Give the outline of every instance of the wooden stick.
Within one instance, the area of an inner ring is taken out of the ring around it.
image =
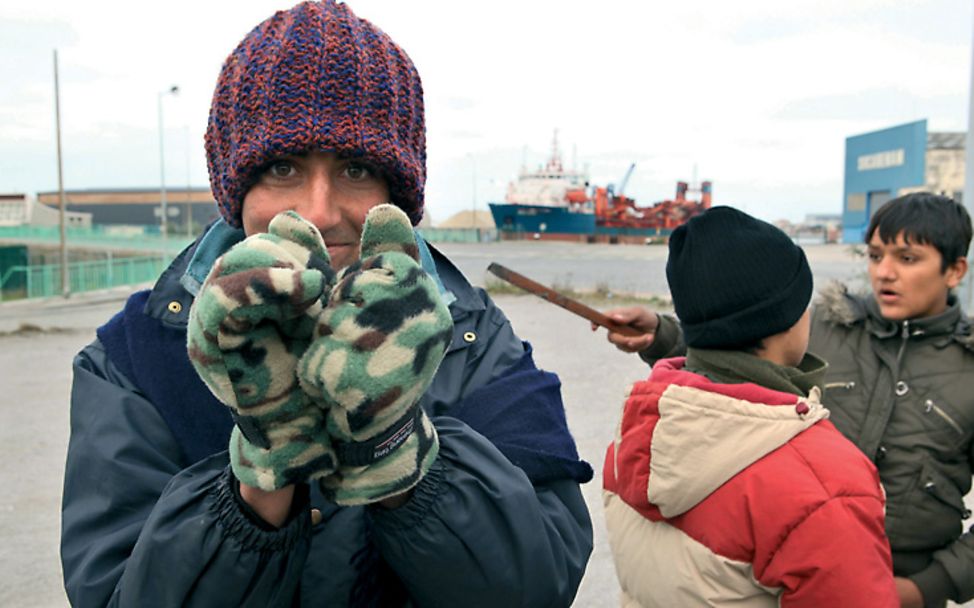
[[[498,277],[518,287],[536,295],[548,301],[611,331],[627,336],[635,337],[644,335],[644,333],[630,326],[618,323],[608,316],[580,302],[532,280],[497,263],[491,263],[487,270]]]

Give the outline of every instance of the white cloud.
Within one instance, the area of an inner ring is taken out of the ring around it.
[[[643,204],[671,196],[676,179],[689,179],[696,165],[700,177],[714,179],[717,202],[746,200],[750,211],[771,219],[779,213],[795,219],[808,212],[839,209],[843,145],[845,136],[924,117],[933,129],[965,129],[971,55],[970,40],[971,6],[962,0],[932,0],[889,3],[884,0],[767,0],[658,2],[555,0],[497,0],[490,2],[363,0],[349,3],[357,13],[381,26],[412,56],[423,77],[428,109],[429,205],[439,219],[472,203],[471,163],[478,159],[477,198],[500,197],[529,149],[532,159],[545,156],[553,128],[560,128],[566,160],[574,149],[598,180],[617,181],[631,161],[638,164],[628,191]],[[181,86],[179,96],[164,98],[168,166],[175,181],[207,182],[201,145],[212,88],[223,60],[243,35],[270,13],[267,2],[174,0],[142,12],[119,0],[61,1],[0,6],[0,33],[11,25],[31,24],[29,38],[0,44],[0,75],[13,75],[17,85],[0,94],[0,139],[54,149],[51,45],[61,47],[62,119],[67,187],[116,187],[123,178],[110,168],[124,168],[124,182],[152,186],[158,182],[158,93],[173,83]],[[52,189],[51,171],[42,165],[34,176],[0,172],[0,192],[14,188]],[[17,153],[14,145],[0,144],[0,166],[13,166],[3,155]],[[91,154],[126,156],[119,161],[88,162]]]

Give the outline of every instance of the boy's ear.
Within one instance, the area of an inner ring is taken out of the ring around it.
[[[968,260],[964,257],[959,257],[945,270],[945,275],[947,286],[952,289],[958,286],[966,274],[968,267]]]

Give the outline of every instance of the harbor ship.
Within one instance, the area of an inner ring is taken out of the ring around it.
[[[551,153],[545,165],[534,171],[521,170],[516,180],[509,183],[504,203],[489,203],[494,222],[503,239],[536,239],[590,242],[645,242],[668,236],[675,228],[711,206],[712,182],[705,181],[692,190],[687,182],[677,182],[676,198],[662,201],[648,207],[641,207],[624,194],[625,186],[635,167],[632,163],[619,185],[591,186],[587,173],[563,167],[556,134],[552,143]],[[694,193],[700,194],[697,201],[687,197]]]

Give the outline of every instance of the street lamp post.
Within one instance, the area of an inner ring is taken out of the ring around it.
[[[968,111],[968,122],[965,140],[965,175],[962,198],[962,203],[966,208],[970,215],[974,216],[974,151],[974,111],[974,36],[972,36],[972,51],[971,78],[969,86]],[[962,287],[962,305],[969,316],[974,310],[974,260],[974,253],[970,253],[968,258],[969,268]]]
[[[56,128],[57,158],[59,196],[60,252],[62,294],[66,299],[70,294],[70,281],[66,237],[66,199],[63,184],[63,170],[61,140],[59,83],[58,68],[58,54],[55,48],[54,53],[54,73]]]
[[[163,98],[167,95],[176,95],[179,91],[178,85],[173,85],[158,93],[158,113],[159,135],[160,169],[161,227],[163,242],[164,256],[168,254],[167,246],[168,244],[168,215],[165,179],[164,131],[163,108]]]

